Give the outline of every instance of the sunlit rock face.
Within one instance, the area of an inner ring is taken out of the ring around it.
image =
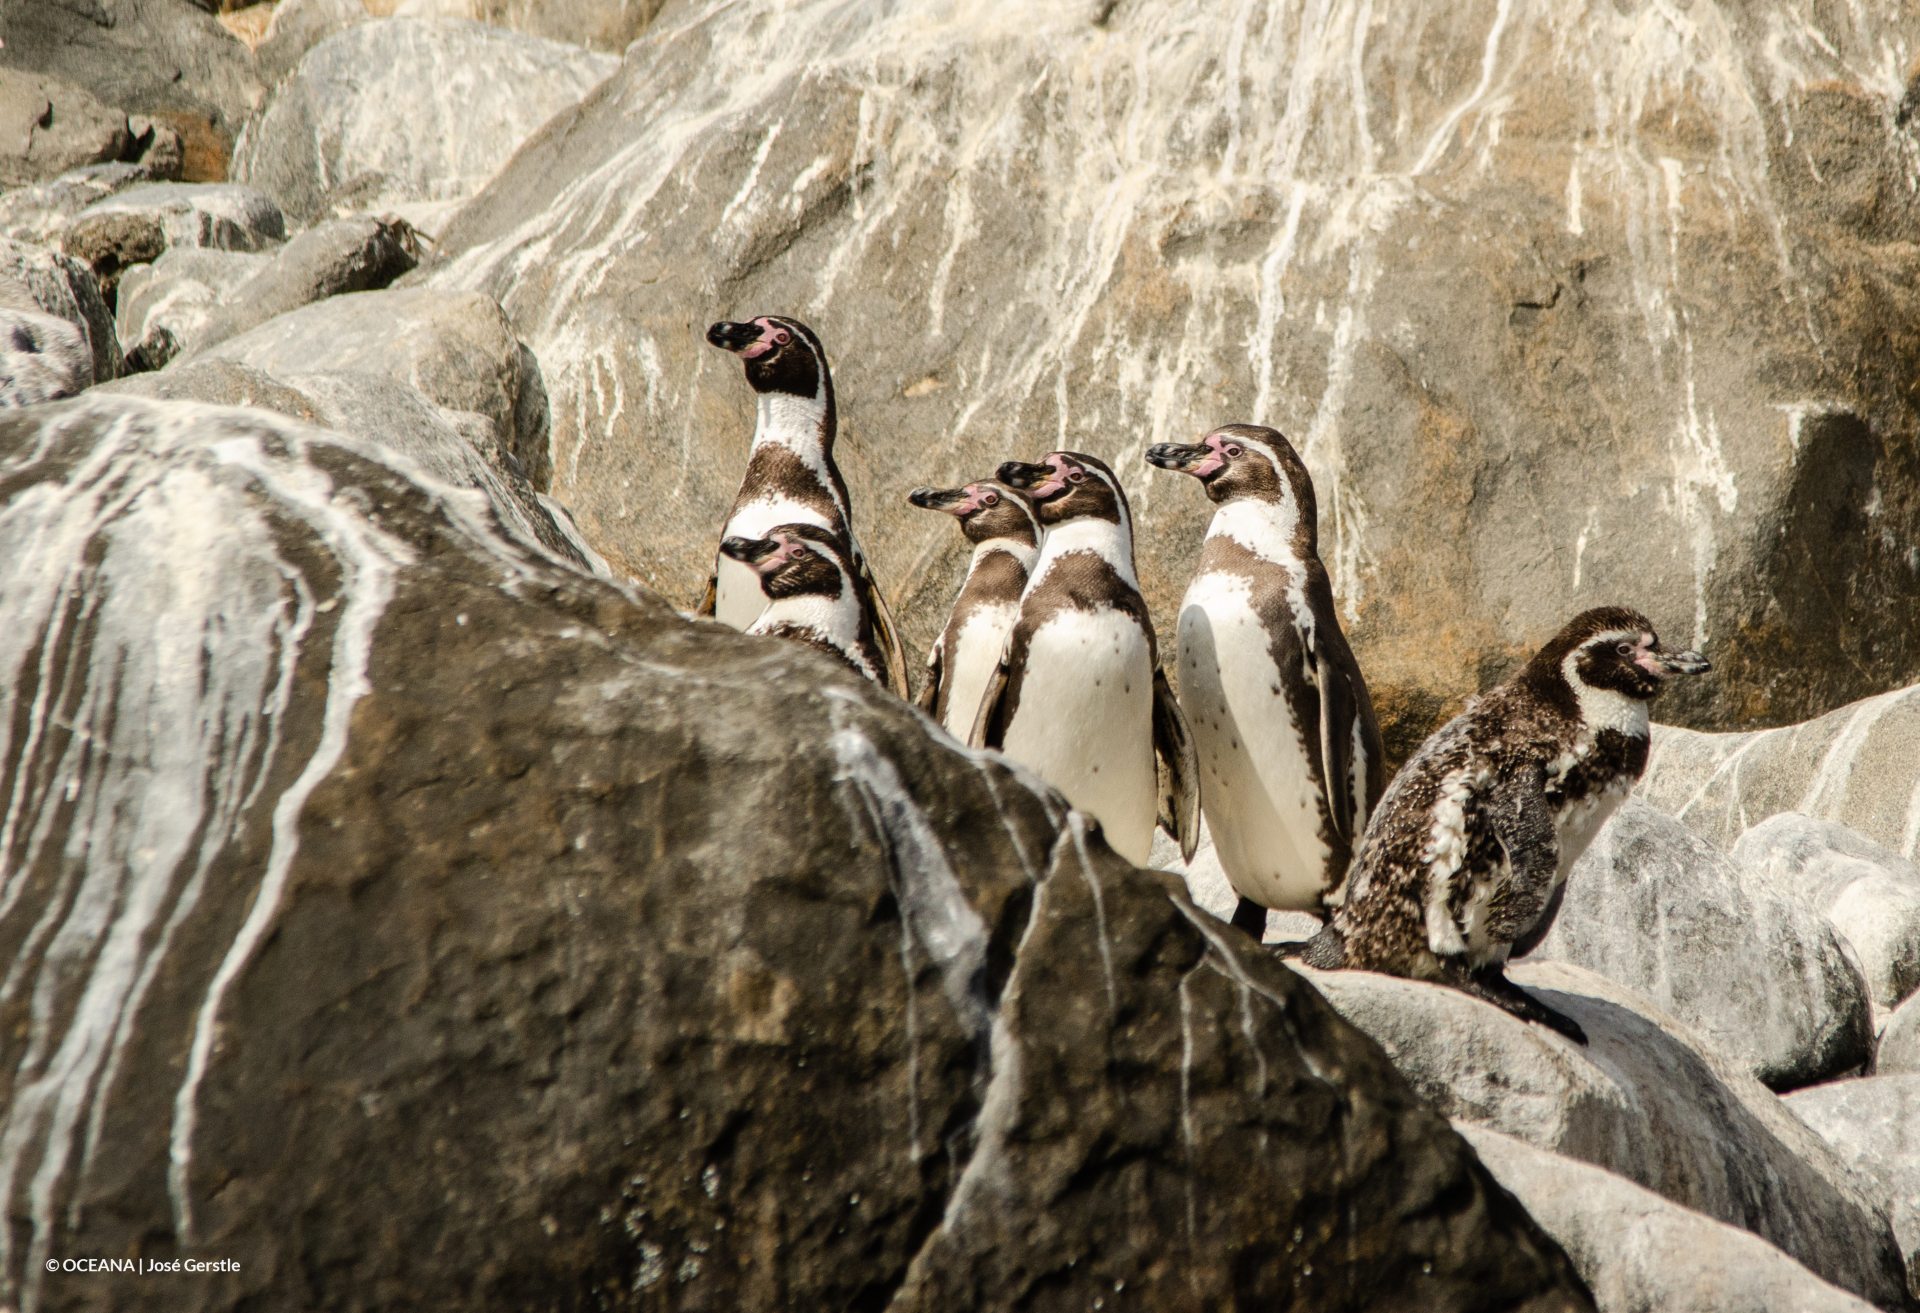
[[[1397,751],[1586,605],[1627,602],[1652,614],[1665,637],[1709,650],[1719,672],[1663,709],[1694,726],[1785,722],[1910,679],[1920,666],[1915,367],[1920,365],[1920,218],[1906,76],[1920,48],[1920,12],[1893,0],[1858,5],[1406,0],[891,5],[845,2],[670,6],[608,84],[539,134],[449,232],[439,282],[494,291],[539,355],[553,394],[555,487],[610,558],[679,597],[698,593],[753,425],[737,363],[701,343],[708,320],[782,310],[814,323],[833,357],[857,525],[913,641],[931,642],[964,564],[959,535],[902,504],[914,484],[951,483],[1064,444],[1111,460],[1136,500],[1143,586],[1166,633],[1211,509],[1187,482],[1143,466],[1145,446],[1239,419],[1279,425],[1303,451],[1318,486],[1322,547]]]
[[[99,394],[0,416],[0,1187],[0,1307],[58,1311],[297,1309],[1083,1309],[1124,1289],[1129,1307],[1591,1311],[1568,1261],[1371,1043],[1278,961],[1113,853],[1060,798],[997,758],[965,752],[899,700],[802,645],[688,621],[656,598],[569,570],[420,443],[412,459],[272,413]],[[44,1272],[47,1260],[108,1257],[232,1259],[223,1273]]]

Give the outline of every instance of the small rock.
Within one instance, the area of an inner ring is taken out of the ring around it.
[[[1785,1253],[1748,1232],[1680,1206],[1603,1169],[1533,1147],[1523,1141],[1466,1121],[1454,1123],[1492,1174],[1562,1246],[1593,1293],[1600,1313],[1775,1313],[1872,1313],[1874,1306],[1819,1279]]]
[[[618,58],[457,19],[395,19],[346,27],[310,49],[248,124],[236,147],[232,178],[272,194],[296,222],[310,223],[337,213],[379,210],[403,202],[456,200],[473,195],[493,176],[528,136],[619,67]]]
[[[18,309],[37,310],[66,320],[79,328],[88,345],[91,361],[91,380],[103,382],[119,376],[123,364],[112,317],[90,268],[73,258],[38,246],[0,238],[0,299]]]
[[[1751,1076],[1645,998],[1591,971],[1563,963],[1520,963],[1508,975],[1583,1026],[1591,1042],[1585,1047],[1447,987],[1356,971],[1302,971],[1341,1014],[1377,1040],[1415,1087],[1446,1116],[1484,1125],[1542,1149],[1601,1166],[1692,1210],[1749,1231],[1777,1246],[1829,1282],[1879,1304],[1901,1300],[1905,1279],[1902,1259],[1882,1210],[1826,1145]]]
[[[85,90],[46,76],[0,66],[0,187],[10,187],[54,177],[77,167],[122,159],[131,145],[126,115],[102,104]]]
[[[89,387],[93,381],[91,348],[82,330],[68,320],[38,311],[8,308],[0,309],[0,409],[26,406],[73,396]]]
[[[1887,1020],[1879,1038],[1874,1065],[1875,1074],[1920,1073],[1920,999],[1912,997],[1895,1010]]]
[[[269,196],[250,188],[229,184],[156,183],[130,189],[93,204],[76,216],[61,238],[64,251],[90,263],[106,289],[117,282],[120,271],[136,263],[151,263],[169,248],[190,247],[256,252],[278,245],[285,237],[284,217]]]
[[[295,237],[246,283],[222,297],[222,303],[200,327],[192,349],[199,349],[245,332],[291,310],[340,294],[382,289],[417,264],[417,242],[410,227],[402,220],[363,215],[323,222]]]
[[[1573,867],[1554,927],[1530,960],[1574,962],[1629,987],[1684,1022],[1775,1090],[1810,1084],[1863,1066],[1872,1052],[1872,1018],[1868,984],[1831,925],[1783,883],[1734,862],[1685,826],[1642,802],[1630,799]]]
[[[95,202],[140,184],[159,180],[146,164],[107,163],[74,170],[48,182],[23,187],[0,194],[0,236],[41,246],[54,246],[75,216]]]
[[[522,463],[535,488],[544,488],[538,472],[544,447],[544,390],[538,391],[538,368],[520,345],[499,305],[485,294],[406,288],[345,294],[302,307],[209,348],[200,356],[238,361],[279,376],[316,371],[364,372],[388,375],[413,386],[438,406],[483,414],[495,425],[498,449]]]
[[[1895,1235],[1907,1260],[1909,1292],[1920,1298],[1920,1074],[1898,1074],[1838,1082],[1797,1092],[1784,1099],[1789,1108],[1819,1134],[1870,1188],[1888,1210]]]
[[[227,295],[244,285],[273,262],[271,255],[190,247],[169,248],[153,264],[136,264],[122,272],[117,288],[115,318],[120,345],[133,372],[159,369],[204,339],[203,328]]]
[[[335,33],[355,24],[367,22],[372,17],[361,0],[280,0],[264,38],[255,49],[255,57],[262,78],[270,84],[276,83],[294,69],[308,51]]]
[[[1786,812],[1749,829],[1732,847],[1734,862],[1763,869],[1826,917],[1859,955],[1876,1008],[1891,1010],[1920,987],[1920,867],[1841,824]]]

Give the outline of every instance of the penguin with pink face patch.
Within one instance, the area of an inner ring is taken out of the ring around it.
[[[740,357],[748,383],[757,395],[757,418],[747,470],[722,531],[722,539],[763,540],[776,526],[812,525],[836,537],[844,545],[856,595],[882,658],[880,682],[904,698],[910,693],[906,661],[892,618],[851,529],[847,490],[832,456],[838,421],[832,381],[824,350],[814,332],[799,321],[781,316],[763,316],[744,323],[721,321],[708,328],[707,341]],[[749,630],[768,602],[753,569],[721,552],[700,611],[738,629]]]
[[[745,632],[804,643],[833,656],[870,680],[883,683],[884,663],[867,614],[860,601],[849,552],[841,538],[812,524],[794,523],[774,527],[764,538],[727,537],[721,544],[721,555],[750,569],[767,605]]]
[[[1032,769],[1082,811],[1098,820],[1112,850],[1138,865],[1148,860],[1156,819],[1191,857],[1199,829],[1199,787],[1189,730],[1160,666],[1155,633],[1135,575],[1129,504],[1118,480],[1104,462],[1080,453],[1056,450],[1036,464],[1009,461],[999,467],[998,481],[1028,493],[1044,535],[997,673],[983,698],[971,742],[998,750]]]
[[[1005,644],[1019,611],[1021,597],[1039,550],[1040,527],[1025,493],[993,480],[980,480],[955,489],[918,488],[908,495],[913,505],[954,515],[968,541],[975,544],[964,581],[941,635],[928,655],[927,678],[916,704],[964,742],[973,728],[984,692],[997,671]]]
[[[1195,477],[1217,508],[1179,614],[1177,658],[1182,702],[1194,732],[1202,775],[1204,810],[1222,868],[1241,899],[1232,922],[1259,938],[1271,909],[1307,911],[1323,917],[1386,783],[1381,737],[1366,683],[1343,635],[1326,570],[1317,556],[1316,497],[1307,470],[1286,438],[1271,428],[1234,424],[1215,429],[1196,444],[1157,444],[1146,453],[1150,464]]]

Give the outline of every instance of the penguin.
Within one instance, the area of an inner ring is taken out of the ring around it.
[[[970,741],[1026,764],[1100,824],[1112,849],[1138,866],[1148,860],[1156,817],[1191,858],[1199,826],[1199,787],[1191,735],[1160,666],[1156,636],[1135,576],[1128,500],[1111,470],[1095,457],[1055,450],[1037,464],[1007,462],[998,468],[998,481],[1028,493],[1044,535],[998,670],[981,703]]]
[[[745,632],[803,642],[838,659],[868,679],[884,685],[884,657],[876,641],[867,610],[862,606],[850,551],[841,537],[811,524],[798,522],[776,526],[762,538],[728,537],[721,542],[721,554],[752,571],[767,605]]]
[[[813,524],[838,537],[847,546],[856,592],[883,658],[883,684],[904,698],[910,693],[906,659],[891,614],[851,530],[847,491],[832,457],[838,418],[826,354],[813,330],[791,317],[763,316],[744,323],[716,322],[706,332],[709,343],[742,357],[746,378],[757,394],[757,420],[747,470],[721,533],[722,538],[762,539],[775,525]],[[753,572],[721,552],[699,611],[743,631],[753,625],[767,601]]]
[[[928,655],[926,679],[917,705],[963,742],[971,733],[984,692],[994,677],[1039,548],[1041,530],[1026,493],[993,480],[980,480],[956,489],[917,488],[908,495],[912,505],[953,515],[974,548],[964,583],[952,607],[944,629]]]
[[[1396,776],[1375,811],[1353,860],[1344,898],[1324,929],[1310,941],[1281,949],[1315,967],[1364,969],[1447,984],[1585,1044],[1579,1024],[1532,998],[1504,976],[1505,962],[1530,952],[1545,937],[1562,901],[1567,873],[1646,768],[1649,743],[1649,703],[1671,679],[1711,669],[1703,655],[1664,648],[1644,614],[1612,606],[1582,612],[1541,649],[1516,678],[1479,698],[1427,740]]]
[[[1182,706],[1190,720],[1202,774],[1202,804],[1223,870],[1240,897],[1232,922],[1260,939],[1271,907],[1326,915],[1326,901],[1344,880],[1352,852],[1387,782],[1381,738],[1369,691],[1339,623],[1328,575],[1317,555],[1317,510],[1311,477],[1289,441],[1272,428],[1235,424],[1217,428],[1195,444],[1156,444],[1145,455],[1150,464],[1196,477],[1216,510],[1179,614],[1177,665]]]

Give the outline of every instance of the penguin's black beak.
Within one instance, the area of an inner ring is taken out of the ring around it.
[[[1690,651],[1675,652],[1659,651],[1654,654],[1657,664],[1669,675],[1690,675],[1703,673],[1711,669],[1710,662],[1698,652]]]
[[[1150,447],[1144,457],[1149,463],[1160,468],[1185,473],[1197,473],[1197,468],[1215,453],[1203,444],[1160,443]]]
[[[919,508],[955,513],[967,499],[966,488],[942,489],[922,487],[914,490],[908,495],[909,502]]]
[[[1008,461],[999,466],[996,475],[1000,482],[1023,491],[1029,491],[1053,478],[1055,473],[1050,465]]]
[[[772,539],[753,540],[740,537],[727,537],[720,544],[720,552],[730,558],[752,566],[764,560],[779,549],[780,544]]]
[[[721,321],[711,325],[706,335],[709,344],[737,354],[760,342],[763,331],[758,324]]]

